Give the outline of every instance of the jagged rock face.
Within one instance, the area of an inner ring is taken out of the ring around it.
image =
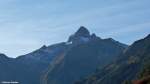
[[[68,42],[72,43],[73,45],[77,45],[87,43],[93,40],[101,39],[94,34],[90,35],[90,33],[85,27],[81,26],[77,32],[69,37]]]
[[[83,26],[81,26],[77,32],[76,31],[75,36],[76,36],[89,37],[90,36],[90,32]]]
[[[72,42],[71,43],[76,45],[79,44],[84,43],[89,41],[90,34],[88,30],[84,27],[80,27],[78,31],[74,34],[70,36],[68,42]]]

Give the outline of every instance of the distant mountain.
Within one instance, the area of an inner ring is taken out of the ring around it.
[[[118,55],[124,51],[128,46],[112,39],[113,38],[103,39],[102,39],[98,37],[94,34],[90,34],[90,32],[85,27],[81,26],[77,32],[70,36],[67,42],[64,42],[56,44],[49,46],[45,46],[45,45],[38,49],[28,54],[20,56],[16,58],[10,58],[3,54],[0,54],[0,82],[5,81],[16,81],[20,83],[21,84],[44,84],[48,82],[50,84],[69,84],[75,82],[75,81],[85,77],[97,69],[97,66],[101,66],[98,68],[101,68],[111,62],[112,62],[112,60],[116,59]]]
[[[149,84],[148,82],[150,79],[150,36],[149,34],[146,38],[139,40],[135,42],[130,46],[129,46],[127,50],[122,53],[117,60],[112,63],[111,63],[103,68],[98,70],[95,72],[90,76],[82,80],[75,83],[76,84],[132,84],[132,81],[134,81],[133,84]]]
[[[127,45],[120,43],[116,41],[111,38],[106,39],[102,39],[98,37],[94,34],[90,34],[90,33],[85,27],[81,26],[77,32],[69,37],[67,44],[69,44],[69,47],[67,52],[59,56],[54,60],[53,61],[49,67],[48,71],[47,72],[43,77],[43,83],[41,84],[72,84],[76,81],[87,76],[97,69],[98,66],[101,66],[98,68],[102,68],[105,65],[111,62],[118,57],[118,55],[122,53],[127,47]]]
[[[56,44],[51,46],[44,46],[39,49],[36,50],[28,54],[21,56],[18,57],[14,59],[10,58],[9,58],[3,54],[0,54],[0,82],[3,81],[17,81],[21,83],[22,84],[40,84],[41,78],[41,74],[43,74],[46,70],[50,63],[53,59],[53,58],[62,53],[65,52],[65,51],[67,47],[65,43],[58,43],[60,44]]]

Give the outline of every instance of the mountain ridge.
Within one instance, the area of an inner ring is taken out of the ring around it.
[[[150,35],[149,35],[144,38],[136,41],[130,46],[128,48],[125,52],[123,52],[119,58],[115,61],[109,64],[102,69],[97,70],[94,74],[89,77],[77,82],[77,83],[74,84],[131,84],[131,81],[134,80],[138,79],[139,73],[145,67],[145,63],[146,64],[150,63]],[[147,75],[150,75],[148,72],[147,71]],[[146,83],[140,83],[143,84],[148,84]],[[128,82],[126,81],[130,81],[130,83]],[[137,84],[139,83],[135,83],[133,84]]]
[[[90,70],[89,70],[88,74],[96,68],[98,62],[97,57],[99,58],[100,57],[97,55],[104,54],[104,56],[99,56],[106,60],[109,61],[111,61],[111,59],[107,60],[106,58],[111,54],[112,54],[112,58],[114,55],[115,57],[127,47],[127,46],[119,42],[115,41],[111,39],[102,39],[94,34],[90,34],[90,32],[85,27],[81,26],[79,29],[79,30],[69,37],[67,42],[63,42],[55,44],[48,46],[44,45],[40,48],[32,52],[18,57],[13,59],[9,59],[10,58],[6,56],[7,57],[3,57],[7,59],[8,60],[3,60],[3,64],[1,60],[0,63],[0,74],[4,74],[1,76],[0,77],[0,81],[10,81],[12,80],[20,82],[22,84],[40,84],[41,78],[45,74],[49,68],[48,66],[51,66],[51,64],[57,65],[61,67],[58,68],[62,68],[63,66],[62,62],[63,63],[67,64],[66,65],[65,67],[70,66],[68,63],[71,63],[71,65],[74,63],[70,62],[70,56],[72,60],[76,62],[77,60],[81,60],[78,58],[82,57],[83,62],[86,66],[88,62],[85,61],[88,60],[94,63],[94,59],[95,60],[96,66],[93,66],[94,68]],[[77,56],[73,56],[76,51],[79,52],[83,53],[81,54],[78,54]],[[82,56],[82,54],[84,55],[86,55],[85,51],[88,52],[87,56]],[[87,75],[85,72],[83,75]],[[111,52],[110,54],[108,54],[106,53]],[[78,79],[79,77],[77,76],[76,78]],[[100,54],[95,54],[95,53],[99,53]],[[75,57],[75,60],[73,59],[74,57]],[[90,57],[91,59],[87,58]],[[55,65],[55,68],[56,70],[56,66]],[[77,66],[76,70],[78,68]],[[9,62],[8,59],[10,60]],[[63,60],[65,59],[66,61]]]

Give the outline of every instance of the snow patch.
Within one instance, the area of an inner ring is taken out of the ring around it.
[[[64,44],[68,45],[71,45],[72,44],[72,40],[71,42],[67,42]]]

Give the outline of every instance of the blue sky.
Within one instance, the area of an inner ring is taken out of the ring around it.
[[[111,37],[118,41],[128,44],[132,44],[134,41],[144,37],[150,33],[150,0],[0,0],[0,52],[5,54],[11,57],[14,57],[28,53],[36,49],[40,48],[44,44],[48,45],[61,42],[67,40],[69,35],[73,34],[80,26],[86,26],[90,31],[95,33],[102,38],[106,38]]]

